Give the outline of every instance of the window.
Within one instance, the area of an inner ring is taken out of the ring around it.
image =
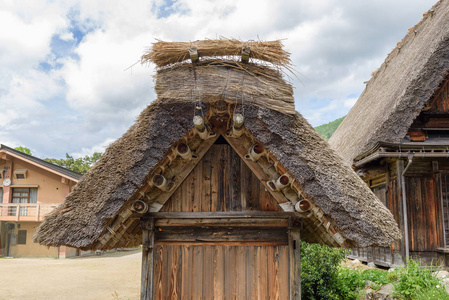
[[[3,203],[3,190],[4,189],[0,188],[0,203]]]
[[[26,179],[27,177],[27,170],[25,169],[16,169],[15,171],[14,169],[14,174],[15,178],[20,180],[21,179]]]
[[[12,203],[26,204],[31,203],[37,203],[37,188],[13,188],[12,191]],[[27,207],[21,207],[20,210],[20,216],[26,216],[27,214]],[[16,215],[16,207],[10,207],[9,215]]]
[[[26,240],[27,232],[26,230],[18,230],[18,233],[17,244],[21,244],[25,245],[26,244]]]

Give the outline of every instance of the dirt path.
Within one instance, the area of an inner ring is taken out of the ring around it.
[[[136,251],[108,253],[101,256],[96,256],[68,259],[0,259],[0,300],[20,299],[139,299],[140,295],[141,250]]]

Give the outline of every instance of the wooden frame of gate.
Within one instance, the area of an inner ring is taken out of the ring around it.
[[[153,299],[155,282],[154,277],[155,260],[154,245],[163,244],[168,245],[172,244],[183,245],[236,245],[240,246],[283,245],[288,246],[288,274],[284,274],[288,281],[288,287],[289,299],[301,299],[300,264],[300,232],[301,220],[297,213],[263,211],[246,212],[168,212],[150,213],[141,218],[141,225],[143,232],[143,239],[141,289],[141,299]]]

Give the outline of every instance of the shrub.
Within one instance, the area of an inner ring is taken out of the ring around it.
[[[356,299],[359,294],[359,290],[361,290],[364,286],[365,281],[362,277],[362,273],[356,270],[351,270],[345,267],[340,267],[338,272],[337,277],[335,288],[338,296],[337,299]]]
[[[400,268],[395,271],[399,277],[395,284],[395,296],[407,299],[417,299],[418,295],[424,293],[424,295],[429,295],[433,293],[433,291],[446,294],[446,298],[437,298],[440,299],[447,299],[447,294],[445,290],[441,291],[439,290],[442,285],[441,280],[436,277],[435,267],[432,266],[428,268],[421,267],[418,262],[410,259],[404,268]]]
[[[339,265],[341,261],[345,256],[345,251],[341,249],[324,246],[317,244],[309,244],[301,241],[301,289],[302,299],[325,299],[339,299],[338,282],[337,283],[338,277]]]
[[[364,281],[368,280],[374,282],[378,285],[382,285],[392,282],[387,278],[389,273],[383,270],[377,269],[366,269],[361,273],[361,277]]]

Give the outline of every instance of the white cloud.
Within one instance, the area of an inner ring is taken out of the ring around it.
[[[315,126],[345,115],[364,88],[363,82],[369,79],[371,72],[379,66],[387,54],[406,33],[408,28],[418,22],[423,12],[431,7],[435,0],[361,1],[338,0],[258,1],[217,0],[139,1],[128,2],[115,0],[83,0],[53,1],[37,0],[33,1],[1,1],[0,6],[0,86],[0,119],[0,139],[2,143],[27,146],[37,155],[44,157],[63,157],[66,152],[82,156],[104,148],[105,144],[122,135],[133,122],[141,110],[155,98],[152,79],[153,67],[137,65],[124,72],[139,59],[145,49],[157,38],[169,41],[185,41],[223,36],[245,40],[254,39],[283,39],[287,50],[291,52],[295,68],[306,76],[301,78],[303,85],[294,79],[296,107]]]
[[[108,146],[116,140],[108,137],[107,139],[101,142],[100,143],[88,148],[84,147],[83,146],[79,152],[75,152],[71,155],[75,158],[79,158],[92,155],[96,152],[98,152],[103,153]]]

